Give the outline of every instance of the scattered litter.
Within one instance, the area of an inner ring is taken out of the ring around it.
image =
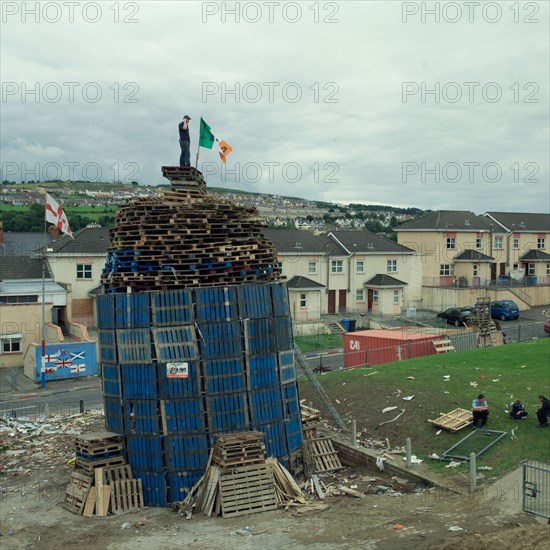
[[[439,429],[436,433],[436,435],[440,435],[442,433],[442,429]]]
[[[498,382],[501,380],[499,379],[492,379],[492,382]]]
[[[484,470],[489,471],[493,469],[492,467],[488,466],[482,466],[478,467],[478,470]]]
[[[480,375],[480,379],[485,379],[488,377],[485,375]]]
[[[350,485],[350,488],[353,489],[357,489],[358,487],[358,485],[357,484],[354,484]]]
[[[414,376],[410,376],[406,378],[409,380],[415,380],[415,377]]]
[[[525,388],[529,391],[531,391],[531,387],[527,387]]]
[[[409,396],[403,397],[403,400],[407,401],[411,401],[414,397],[414,395]]]
[[[474,387],[475,389],[478,385],[478,383],[477,382],[470,382],[470,386]]]
[[[373,375],[378,373],[380,371],[376,371],[369,373],[362,376],[368,376]]]
[[[376,465],[379,469],[380,471],[384,471],[384,458],[380,457],[379,456],[376,460]]]
[[[526,368],[527,365],[523,365],[518,368],[523,368],[521,369]]]
[[[396,523],[398,524],[393,525],[393,530],[400,530],[404,528],[404,526],[400,524]]]
[[[460,462],[452,461],[450,463],[445,466],[445,468],[455,468],[461,465],[461,463]]]
[[[423,460],[416,457],[416,455],[411,455],[411,463],[415,464],[419,464],[423,462]],[[403,460],[406,461],[407,459],[407,457],[403,457]]]
[[[450,531],[455,532],[463,531],[464,529],[458,526],[451,526],[447,529]]]
[[[398,408],[397,406],[390,406],[392,407],[387,407],[382,410],[382,414],[383,413],[389,412]]]
[[[451,377],[451,375],[443,375],[443,378],[447,380],[449,380]]]
[[[121,528],[124,529],[130,529],[132,526],[132,524],[128,522],[126,522],[122,524]]]
[[[252,533],[252,529],[248,526],[246,526],[242,528],[231,532],[231,535],[250,536]]]
[[[335,402],[339,404],[342,403],[337,399],[335,399]]]
[[[440,456],[439,455],[435,453],[431,453],[429,456],[429,458],[434,459],[440,459]]]
[[[445,394],[449,394],[449,391],[444,391]]]

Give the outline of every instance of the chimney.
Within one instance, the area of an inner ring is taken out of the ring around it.
[[[58,240],[60,235],[60,231],[59,228],[53,225],[50,225],[48,229],[48,231],[51,235],[54,242]]]

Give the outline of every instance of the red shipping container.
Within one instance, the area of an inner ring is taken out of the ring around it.
[[[344,334],[344,368],[350,368],[360,366],[383,364],[401,360],[435,354],[435,350],[432,341],[442,338],[438,335],[398,330],[382,330],[368,330]]]

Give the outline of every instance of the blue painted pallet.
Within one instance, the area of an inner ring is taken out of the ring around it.
[[[159,362],[178,362],[197,359],[198,351],[195,334],[195,330],[193,325],[170,328],[153,328],[152,333],[155,345],[156,357]]]
[[[272,283],[270,287],[272,298],[273,309],[275,317],[288,316],[290,313],[288,298],[288,291],[286,283]]]
[[[237,319],[238,315],[237,300],[237,293],[235,287],[214,287],[210,288],[197,288],[194,292],[194,297],[196,312],[196,316],[198,320],[208,322],[217,322]]]
[[[289,420],[286,424],[286,436],[288,449],[290,453],[294,452],[302,447],[303,443],[302,427],[300,417],[296,416],[295,418]]]
[[[272,301],[270,289],[270,285],[266,284],[243,284],[238,287],[238,293],[239,313],[241,318],[257,319],[260,318],[271,318],[273,315]]]
[[[203,359],[231,358],[240,356],[242,352],[241,331],[239,321],[230,321],[219,323],[208,323],[204,322],[198,323],[198,330],[200,341],[200,348]]]
[[[282,317],[276,317],[272,319],[272,329],[275,334],[276,346],[279,351],[286,350],[290,350],[294,349],[294,342],[292,328],[292,324],[290,315]]]
[[[169,489],[169,498],[170,502],[178,502],[184,500],[192,489],[202,476],[204,472],[203,468],[198,470],[189,470],[178,472],[168,472],[167,477]]]
[[[98,331],[99,349],[99,358],[102,363],[107,363],[116,364],[118,356],[117,349],[116,331],[112,330],[103,329]]]
[[[247,357],[247,370],[248,388],[252,390],[268,387],[278,387],[279,383],[276,356],[275,354],[264,354],[262,355],[256,355]]]
[[[151,318],[150,294],[147,292],[123,294],[116,294],[114,297],[115,301],[116,319],[117,328],[146,328],[150,326]]]
[[[276,351],[276,334],[274,331],[274,326],[273,319],[247,319],[243,321],[244,330],[245,348],[246,353],[250,355],[264,353],[268,353]]]
[[[188,399],[180,399],[164,400],[160,402],[163,430],[165,434],[182,434],[200,432],[205,432],[205,426],[204,411],[201,397]]]
[[[165,453],[167,469],[169,471],[204,470],[208,461],[209,452],[207,435],[204,433],[189,435],[171,435],[164,438]]]
[[[109,431],[120,434],[124,434],[123,410],[120,399],[105,396],[104,399],[106,426]]]
[[[187,360],[183,363],[187,363],[187,378],[169,378],[168,375],[169,368],[167,363],[158,364],[157,372],[158,374],[158,391],[160,399],[170,399],[186,397],[194,397],[198,396],[200,392],[199,379],[199,361]]]
[[[250,409],[251,419],[254,424],[262,424],[274,421],[278,421],[283,419],[283,406],[281,396],[280,388],[276,388],[253,390],[249,393]]]
[[[154,326],[175,326],[192,324],[194,320],[192,293],[191,289],[177,289],[179,290],[163,291],[161,292],[157,291],[153,292],[151,297],[152,311],[152,320]]]
[[[126,448],[128,461],[132,467],[141,470],[155,472],[164,471],[165,467],[163,447],[163,442],[161,437],[140,435],[127,435]]]
[[[243,361],[239,358],[228,358],[230,359],[204,360],[202,364],[202,368],[205,391],[207,395],[211,394],[241,392],[246,390],[246,382]]]
[[[266,456],[274,456],[278,458],[285,457],[289,455],[286,437],[285,424],[283,420],[278,422],[273,422],[265,424],[254,424],[253,428],[261,432],[265,433]]]
[[[97,295],[97,321],[99,330],[105,329],[109,329],[111,330],[116,328],[115,319],[115,311],[113,297],[112,295]]]
[[[118,343],[118,349],[119,361],[121,365],[132,364],[145,364],[150,363],[152,359],[151,352],[151,344],[150,329],[119,329],[116,331]]]
[[[123,401],[125,433],[130,434],[153,435],[161,433],[160,422],[160,413],[157,400],[145,400],[129,399]]]
[[[157,399],[158,395],[157,384],[157,369],[155,363],[144,365],[125,365],[121,367],[122,391],[122,396],[125,400],[132,399]]]
[[[106,365],[102,365],[102,380],[103,394],[110,397],[121,398],[121,387],[120,380],[121,382],[120,367],[117,365]]]
[[[247,410],[247,397],[245,392],[207,397],[206,402],[208,429],[212,433],[240,431],[248,427],[249,422]]]
[[[162,507],[168,505],[168,495],[166,478],[166,474],[163,472],[155,472],[139,469],[132,465],[132,471],[134,478],[141,479],[142,483],[144,503],[147,506],[153,506]]]

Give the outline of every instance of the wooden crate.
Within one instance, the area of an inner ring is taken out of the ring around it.
[[[447,413],[441,413],[437,419],[429,419],[428,421],[435,426],[448,430],[454,433],[464,428],[472,423],[472,412],[461,408],[457,408]]]
[[[313,473],[319,473],[333,471],[344,468],[330,438],[326,437],[324,438],[311,439],[304,441],[305,448],[307,446],[307,453],[311,458],[313,462]],[[305,462],[307,462],[307,460],[304,456]]]
[[[94,470],[98,468],[106,468],[127,464],[123,456],[114,456],[116,457],[103,458],[95,460],[86,460],[79,457],[76,458],[76,469],[79,470],[86,475],[94,476]]]
[[[442,339],[438,340],[435,340],[432,342],[434,347],[437,354],[447,353],[450,352],[454,352],[456,351],[453,344],[452,343],[449,339]]]
[[[80,515],[83,513],[86,502],[89,492],[95,478],[76,471],[71,473],[71,478],[67,486],[65,495],[64,506],[66,509]]]

